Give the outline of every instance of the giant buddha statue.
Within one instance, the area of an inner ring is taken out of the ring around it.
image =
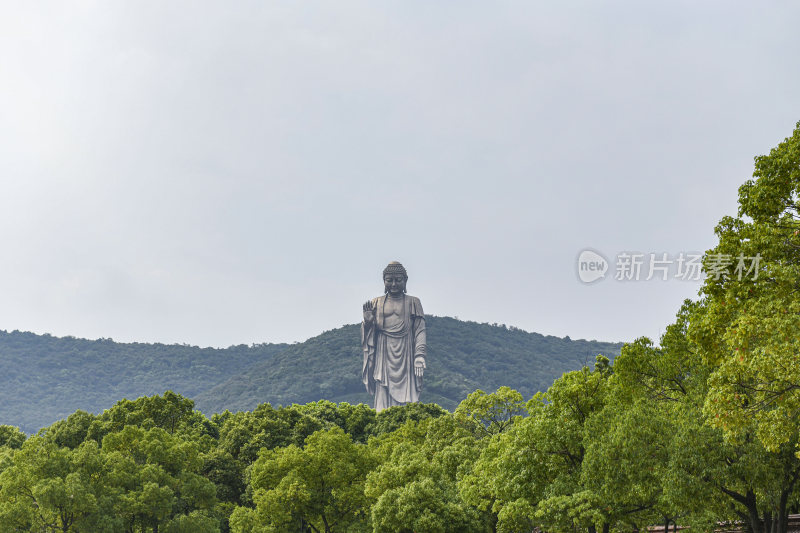
[[[363,305],[362,340],[363,355],[362,380],[368,392],[374,396],[374,407],[378,412],[388,407],[418,401],[423,382],[423,374],[426,367],[426,333],[423,309],[418,298],[406,294],[407,273],[403,265],[396,261],[389,263],[383,272],[385,294],[372,299]]]

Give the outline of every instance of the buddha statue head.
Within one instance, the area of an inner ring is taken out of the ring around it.
[[[396,261],[391,261],[383,271],[383,276],[385,291],[390,296],[396,297],[400,296],[406,292],[406,283],[408,278],[407,273],[402,264]]]

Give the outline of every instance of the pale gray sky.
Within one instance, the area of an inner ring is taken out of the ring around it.
[[[297,341],[360,319],[361,302],[382,292],[380,272],[389,260],[401,260],[410,271],[409,292],[420,297],[427,313],[509,325],[553,335],[618,341],[661,334],[685,298],[695,296],[700,284],[683,281],[619,282],[609,278],[588,286],[577,281],[575,259],[588,246],[610,257],[627,250],[654,253],[704,250],[714,245],[713,227],[723,215],[736,213],[737,188],[752,174],[752,159],[790,135],[800,116],[798,2],[400,2],[34,2],[5,4],[0,19],[0,329],[119,340],[225,346],[238,343]]]

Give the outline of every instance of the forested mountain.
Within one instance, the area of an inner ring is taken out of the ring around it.
[[[420,401],[437,403],[450,411],[471,392],[477,389],[490,391],[506,385],[518,390],[526,397],[546,388],[565,371],[577,369],[601,353],[611,358],[620,352],[621,344],[553,337],[502,326],[467,322],[447,317],[427,316],[426,320],[429,357]],[[275,404],[305,403],[325,399],[337,402],[372,403],[360,380],[362,360],[359,325],[349,325],[324,333],[287,349],[195,397],[199,409],[207,414],[224,410],[249,410],[265,400]]]
[[[188,397],[193,397],[257,363],[267,360],[288,345],[283,344],[241,345],[225,349],[201,348],[195,346],[116,342],[110,339],[88,340],[15,331],[9,332],[0,330],[0,424],[14,425],[30,433],[80,409],[98,414],[122,398],[134,399],[144,395],[160,394],[169,389]]]
[[[361,351],[358,325],[347,325],[294,345],[270,344],[233,346],[226,349],[202,348],[193,346],[116,342],[110,339],[90,340],[0,330],[0,424],[15,425],[30,433],[80,409],[98,414],[121,398],[135,398],[171,390],[197,401],[197,408],[209,415],[226,410],[248,410],[263,402],[286,405],[325,399],[355,403],[371,401],[360,382]],[[422,401],[437,403],[450,410],[475,389],[493,390],[507,384],[527,396],[546,388],[565,371],[576,369],[599,353],[612,357],[619,352],[620,344],[557,338],[505,327],[431,316],[427,319],[429,356]]]

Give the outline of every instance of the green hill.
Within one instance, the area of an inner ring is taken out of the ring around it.
[[[622,344],[553,337],[502,326],[461,321],[453,318],[428,316],[426,320],[429,355],[421,401],[437,403],[450,410],[477,387],[491,392],[503,384],[519,390],[527,398],[538,391],[547,389],[563,372],[576,369],[600,353],[612,358],[619,353]],[[195,397],[197,408],[206,413],[254,409],[257,404],[267,401],[273,404],[305,403],[322,399],[354,403],[371,401],[360,381],[362,359],[359,325],[348,325],[325,333],[300,344],[296,344]]]
[[[89,340],[66,337],[62,338],[17,331],[9,332],[0,330],[0,423],[18,426],[29,434],[80,409],[96,413],[101,412],[123,398],[135,399],[143,395],[161,394],[168,389],[189,397],[193,397],[286,348],[286,344],[240,345],[224,349],[202,348],[194,346],[115,342],[111,339]]]
[[[116,342],[110,339],[89,340],[19,332],[0,331],[0,424],[16,425],[30,434],[80,409],[98,414],[123,398],[133,399],[170,390],[196,400],[196,407],[208,415],[226,410],[249,410],[264,402],[287,405],[324,399],[354,403],[371,401],[360,381],[361,356],[359,325],[347,325],[296,344],[235,345],[226,349],[200,348],[195,346]],[[422,399],[452,409],[469,393],[479,388],[489,391],[505,384],[521,391],[526,397],[546,388],[565,371],[576,369],[600,352],[613,359],[622,344],[557,338],[501,326],[466,322],[451,318],[428,316],[427,320],[429,356]]]

